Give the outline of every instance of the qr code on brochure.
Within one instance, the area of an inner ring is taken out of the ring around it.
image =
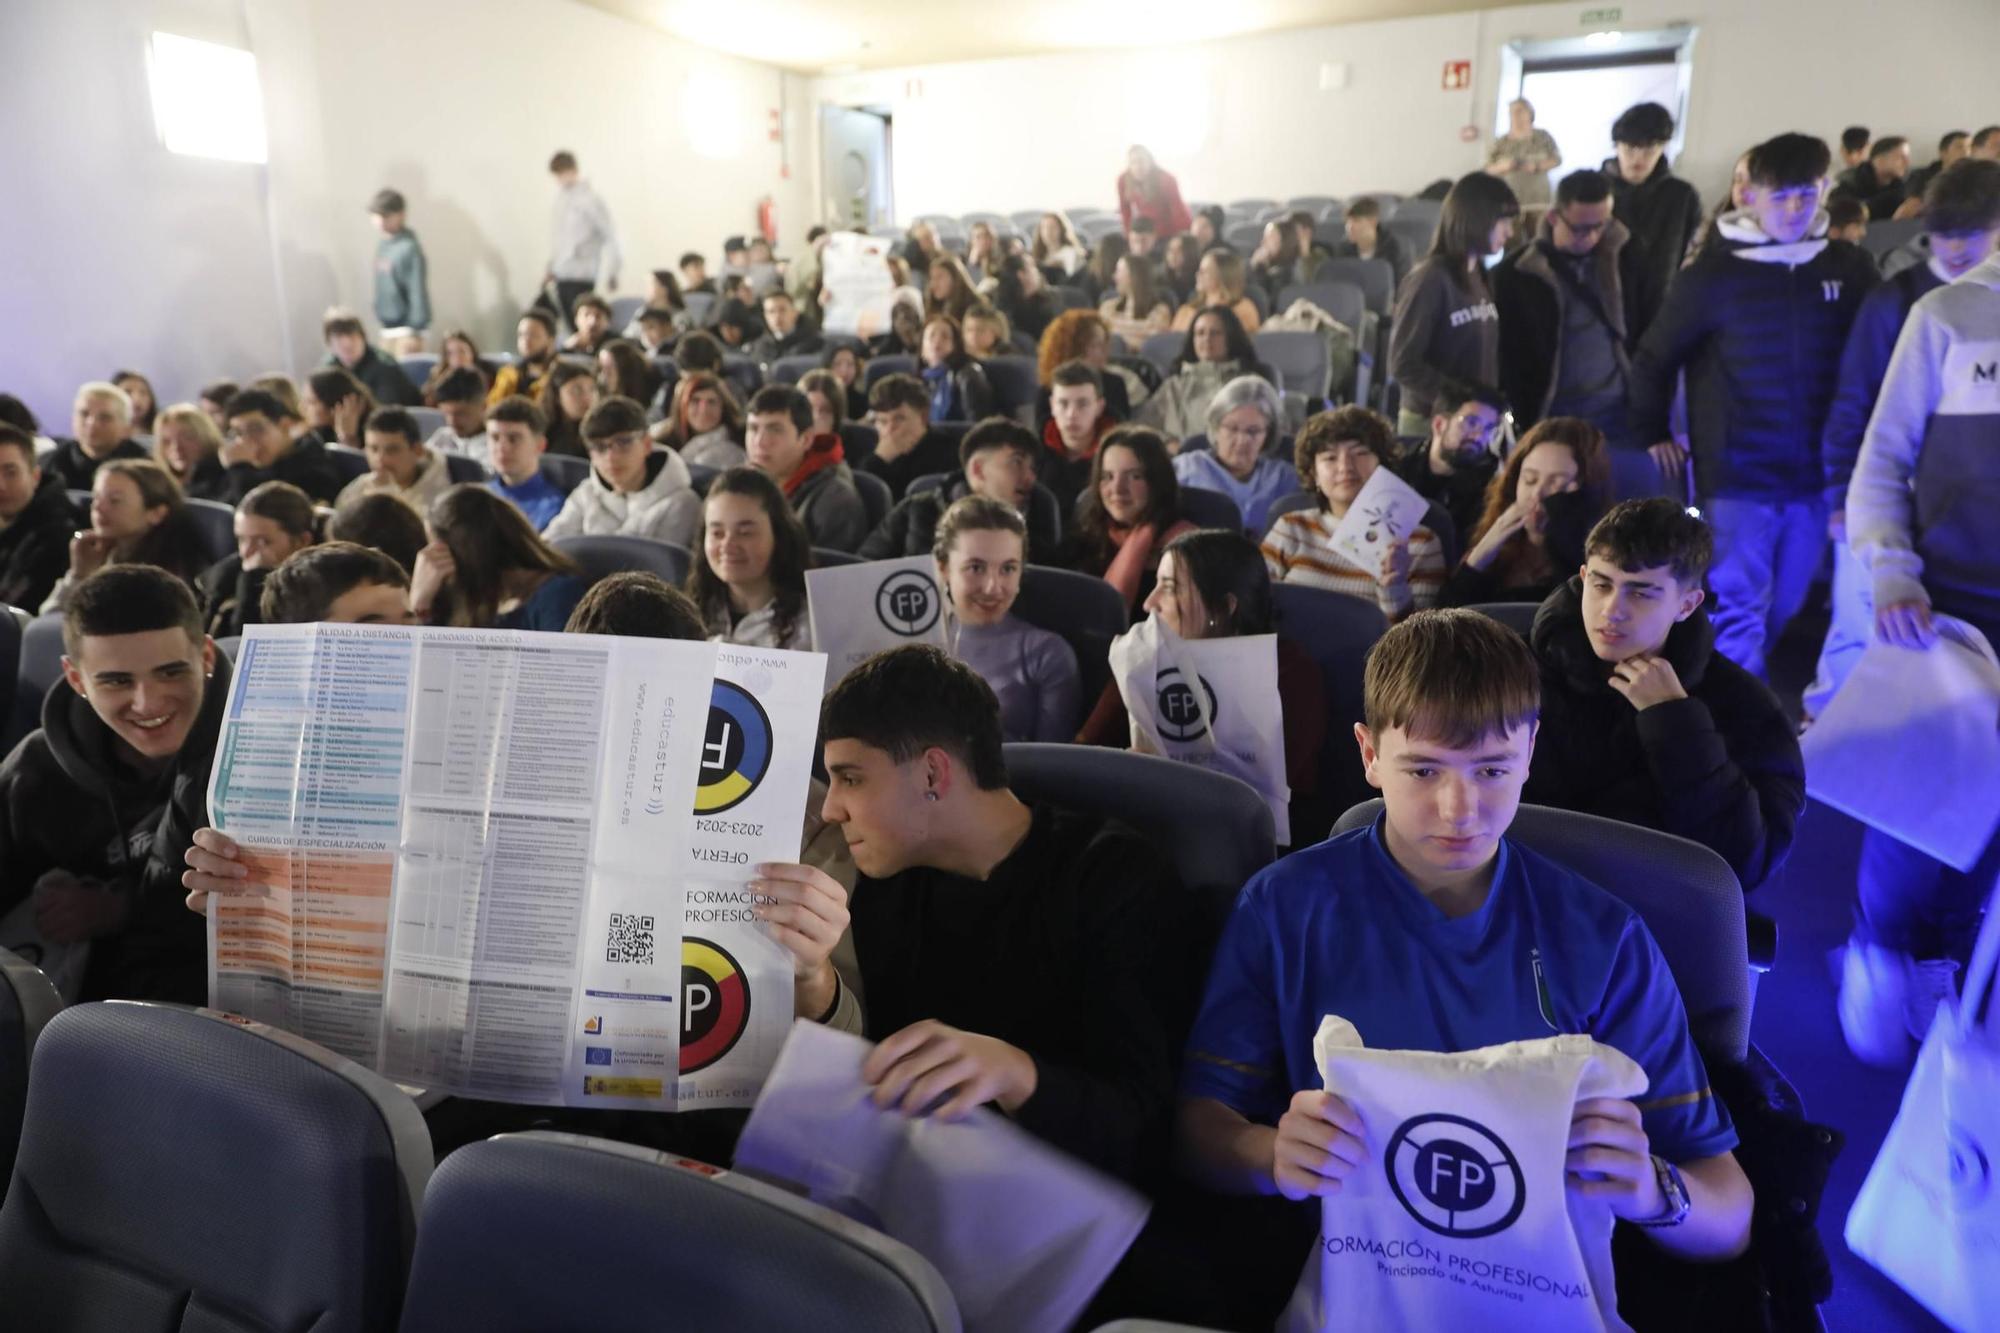
[[[605,961],[612,964],[649,965],[654,964],[654,932],[655,918],[650,915],[611,913]]]

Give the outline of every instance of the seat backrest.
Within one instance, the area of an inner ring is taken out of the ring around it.
[[[705,498],[714,481],[721,473],[722,469],[711,465],[688,463],[687,467],[690,475],[690,486],[699,495]]]
[[[1141,343],[1140,354],[1158,367],[1163,377],[1172,376],[1174,359],[1178,356],[1188,336],[1182,332],[1169,331],[1150,335]]]
[[[872,388],[874,384],[889,374],[898,373],[912,375],[918,374],[917,357],[907,354],[890,354],[875,357],[867,362],[863,372],[864,389]]]
[[[1326,342],[1321,333],[1301,330],[1261,330],[1251,337],[1258,357],[1280,375],[1281,383],[1275,387],[1323,397],[1328,391],[1330,363]],[[1358,308],[1360,298],[1359,291],[1348,286],[1347,290]],[[1338,318],[1338,312],[1328,310]]]
[[[628,535],[599,535],[561,538],[553,542],[553,546],[576,562],[593,583],[616,572],[639,571],[653,573],[671,585],[679,588],[686,582],[693,555],[687,548],[644,537]]]
[[[438,363],[439,357],[434,354],[412,354],[400,358],[398,363],[404,374],[411,384],[421,390]]]
[[[431,1172],[432,1146],[416,1103],[387,1080],[307,1041],[233,1016],[169,1005],[111,1002],[71,1006],[48,1022],[35,1051],[19,1153],[0,1221],[0,1308],[16,1328],[236,1330],[309,1328],[321,1333],[391,1329],[399,1311],[415,1236],[415,1211]]]
[[[1427,221],[1435,226],[1441,217],[1443,200],[1414,197],[1396,199],[1393,206],[1385,205],[1385,212],[1392,218]]]
[[[469,455],[446,451],[443,455],[448,479],[453,483],[483,483],[491,479],[493,475],[485,463]]]
[[[1905,218],[1870,222],[1862,243],[1863,247],[1878,259],[1914,239],[1924,231],[1922,218]]]
[[[992,212],[975,211],[962,214],[960,220],[968,233],[975,223],[984,222],[991,226],[1006,226],[1013,225],[1006,215]]]
[[[1443,564],[1447,575],[1456,568],[1461,552],[1461,540],[1450,512],[1433,500],[1427,506],[1422,524],[1436,536],[1440,544]]]
[[[611,311],[611,328],[614,334],[621,335],[645,307],[645,297],[637,295],[628,295],[614,298],[610,301]]]
[[[20,681],[21,647],[29,615],[20,608],[0,606],[0,728],[6,728],[14,717],[16,696]],[[8,732],[0,736],[5,745],[0,754],[10,751],[18,737]]]
[[[1237,778],[1192,764],[1106,747],[1014,742],[1003,747],[1011,788],[1023,801],[1040,801],[1110,817],[1129,826],[1167,853],[1187,887],[1215,908],[1224,907],[1248,879],[1271,862],[1276,852],[1271,808],[1255,790]]]
[[[1054,210],[1042,209],[1016,210],[1005,218],[1007,222],[1027,235],[1032,236],[1043,214]]]
[[[591,467],[587,459],[567,455],[545,454],[540,458],[539,469],[557,489],[567,495],[588,478]]]
[[[1540,607],[1540,602],[1490,602],[1473,604],[1467,608],[1481,613],[1513,630],[1525,639],[1529,636],[1534,618]]]
[[[1031,562],[1023,567],[1021,588],[1011,612],[1023,621],[1062,637],[1074,651],[1079,665],[1081,696],[1086,711],[1093,706],[1110,679],[1108,652],[1111,641],[1128,628],[1129,616],[1123,595],[1101,578]]]
[[[1229,246],[1247,257],[1255,251],[1262,238],[1263,226],[1252,221],[1235,222],[1226,228],[1224,238]]]
[[[1394,299],[1396,277],[1394,267],[1387,260],[1379,258],[1341,257],[1322,261],[1315,274],[1315,282],[1349,283],[1360,289],[1366,309],[1379,315],[1389,315]]]
[[[43,704],[50,689],[63,678],[61,660],[65,652],[62,637],[63,616],[59,611],[33,618],[23,631],[19,650],[15,708],[17,735],[23,735],[39,726]]]
[[[697,327],[706,326],[707,318],[717,301],[717,296],[711,292],[686,292],[683,297],[683,305],[692,323]]]
[[[1125,355],[1112,357],[1113,364],[1130,371],[1140,379],[1149,393],[1158,389],[1163,381],[1160,365],[1143,355]]]
[[[762,386],[764,377],[762,369],[756,361],[746,354],[732,352],[724,354],[723,375],[738,398],[739,403],[745,404]]]
[[[768,381],[775,384],[795,385],[809,372],[820,367],[824,359],[823,354],[809,353],[785,356],[772,363],[768,371]]]
[[[841,424],[839,431],[843,444],[845,459],[851,467],[873,453],[878,439],[874,426],[862,422],[846,421]]]
[[[1321,668],[1329,731],[1321,750],[1321,793],[1333,809],[1365,797],[1369,790],[1351,734],[1353,725],[1364,720],[1362,701],[1363,670],[1368,652],[1388,627],[1375,603],[1339,592],[1280,582],[1273,588],[1278,633],[1298,644]]]
[[[1277,201],[1267,198],[1248,198],[1232,201],[1227,205],[1227,209],[1252,214],[1277,209]]]
[[[31,1057],[42,1030],[64,1006],[59,992],[37,966],[9,950],[0,947],[0,1175],[10,1178],[20,1135],[26,1102]]]
[[[405,1333],[594,1333],[613,1324],[627,1329],[813,1329],[831,1333],[955,1333],[961,1326],[954,1299],[937,1271],[914,1251],[878,1232],[789,1193],[729,1171],[628,1144],[547,1132],[507,1134],[458,1149],[438,1168],[424,1200],[422,1229],[402,1324]]]
[[[1182,512],[1201,528],[1238,532],[1243,530],[1242,512],[1234,500],[1220,492],[1201,487],[1184,485],[1178,488]]]
[[[1277,306],[1280,312],[1288,309],[1295,300],[1306,299],[1360,336],[1367,307],[1365,294],[1360,287],[1349,281],[1316,280],[1312,282],[1289,284],[1278,293]],[[1301,386],[1308,392],[1324,394],[1324,390]],[[1277,332],[1266,330],[1254,336],[1261,338]]]
[[[336,443],[325,446],[323,452],[334,468],[343,484],[369,472],[370,468],[365,451],[349,446]]]
[[[1747,1055],[1753,1003],[1743,891],[1728,863],[1708,847],[1666,833],[1593,815],[1523,803],[1507,833],[1510,838],[1581,875],[1630,906],[1646,924],[1676,980],[1696,1043],[1706,1055],[1740,1062]],[[1334,826],[1337,833],[1373,823],[1382,806],[1376,798],[1351,807]]]
[[[1419,262],[1430,249],[1438,225],[1436,220],[1418,217],[1402,218],[1391,217],[1382,224],[1402,242],[1405,253],[1409,256],[1412,264]]]
[[[865,563],[864,558],[858,554],[824,547],[812,547],[813,568],[825,568]]]
[[[418,406],[412,406],[403,410],[408,411],[415,422],[419,433],[416,443],[422,444],[447,423],[444,414],[440,409]]]
[[[1115,215],[1105,216],[1100,215],[1074,220],[1073,224],[1080,237],[1093,245],[1110,235],[1120,233],[1123,229],[1121,220]]]
[[[1313,213],[1317,219],[1324,220],[1326,216],[1344,213],[1344,205],[1340,199],[1330,196],[1298,196],[1287,201],[1287,208],[1293,211],[1305,211]]]
[[[893,491],[886,481],[871,472],[853,468],[851,472],[856,489],[862,499],[870,529],[880,525],[894,504]]]

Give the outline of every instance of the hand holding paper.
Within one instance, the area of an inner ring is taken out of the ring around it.
[[[1428,510],[1428,502],[1401,478],[1385,467],[1377,467],[1355,498],[1333,534],[1332,547],[1359,568],[1374,574],[1382,568],[1383,553],[1396,542],[1406,542]]]

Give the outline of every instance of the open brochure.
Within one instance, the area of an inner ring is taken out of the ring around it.
[[[791,958],[752,916],[747,881],[759,861],[796,861],[824,672],[823,656],[685,642],[517,632],[320,624],[250,627],[240,652],[208,792],[211,822],[243,846],[251,878],[272,894],[210,899],[210,1004],[305,1036],[407,1085],[514,1102],[638,1109],[749,1105],[782,1044],[792,1016]]]

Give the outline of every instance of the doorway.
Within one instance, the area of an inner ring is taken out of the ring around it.
[[[1666,107],[1675,120],[1675,134],[1667,149],[1669,157],[1678,157],[1685,134],[1695,32],[1692,27],[1640,32],[1596,32],[1578,38],[1512,42],[1502,49],[1495,134],[1508,131],[1510,102],[1526,98],[1536,110],[1536,125],[1554,137],[1563,162],[1551,179],[1579,169],[1594,168],[1615,155],[1610,129],[1617,116],[1634,104],[1651,101]]]
[[[892,121],[887,109],[821,105],[821,216],[826,225],[867,229],[889,225],[894,219],[892,160]]]

